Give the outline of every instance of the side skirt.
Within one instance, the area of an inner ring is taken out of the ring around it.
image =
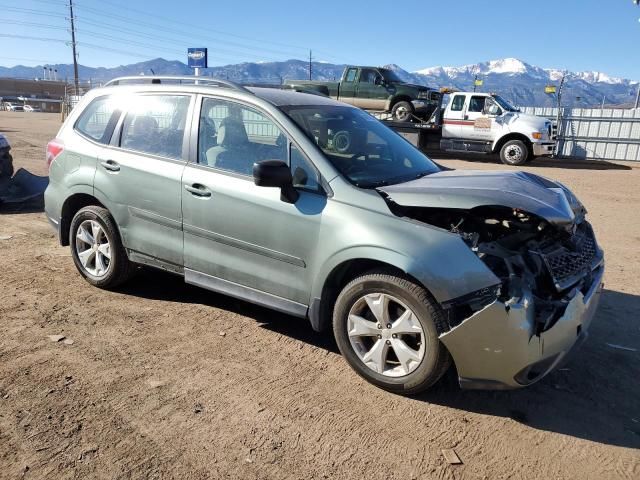
[[[303,318],[307,317],[308,306],[274,295],[206,274],[185,268],[184,273],[185,283],[192,284],[219,293],[234,297],[284,313]]]

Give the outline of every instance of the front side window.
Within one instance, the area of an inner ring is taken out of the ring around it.
[[[117,103],[113,97],[109,96],[95,98],[82,113],[75,125],[75,129],[90,138],[98,142],[108,144],[112,133],[120,114]]]
[[[362,188],[369,188],[407,181],[438,171],[438,167],[426,156],[399,135],[362,110],[341,105],[306,106],[286,106],[281,108],[321,150],[329,161],[353,184]]]
[[[287,161],[287,139],[275,123],[256,110],[237,103],[219,99],[207,98],[203,100],[200,117],[199,136],[199,163],[223,170],[251,177],[254,163],[263,160],[274,160]]]
[[[127,100],[127,113],[124,120],[119,144],[121,148],[173,159],[182,159],[182,150],[188,110],[190,100],[190,96],[158,95],[138,95]]]
[[[363,83],[376,84],[376,80],[379,76],[378,72],[374,70],[368,69],[363,69],[361,72],[360,79],[360,83]]]
[[[465,100],[465,96],[463,95],[455,95],[452,102],[451,109],[453,111],[462,111],[464,106]]]
[[[472,96],[470,100],[469,105],[468,111],[471,112],[483,112],[485,104],[486,97],[482,96]]]

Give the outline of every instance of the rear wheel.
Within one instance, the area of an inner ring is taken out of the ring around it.
[[[79,210],[72,220],[70,228],[70,244],[73,260],[80,274],[92,285],[106,289],[111,289],[123,283],[132,275],[134,268],[127,256],[114,221],[106,209],[96,206],[88,206]]]
[[[396,103],[393,107],[391,111],[393,120],[400,122],[409,122],[413,115],[413,105],[409,102],[405,101],[401,101]]]
[[[520,140],[510,140],[503,145],[500,151],[500,156],[501,160],[504,164],[516,166],[525,164],[530,156],[529,148]]]
[[[413,394],[425,390],[439,380],[450,364],[450,356],[437,336],[445,324],[442,312],[424,288],[410,280],[393,274],[371,273],[357,278],[344,287],[336,302],[333,319],[334,334],[340,351],[352,368],[361,376],[370,382],[385,389],[402,394]]]

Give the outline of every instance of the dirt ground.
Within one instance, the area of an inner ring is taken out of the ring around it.
[[[117,292],[105,292],[89,286],[75,271],[68,249],[59,246],[42,213],[0,214],[0,478],[42,479],[73,478],[298,479],[523,479],[639,479],[640,471],[640,165],[537,160],[524,169],[563,181],[583,200],[607,258],[605,293],[587,342],[564,367],[528,389],[503,392],[459,391],[452,373],[429,392],[409,399],[379,390],[359,378],[340,357],[332,337],[314,333],[306,322],[183,284],[177,276],[145,271]],[[11,141],[16,165],[46,175],[44,147],[60,126],[57,115],[0,112],[0,129]],[[505,169],[483,156],[471,160],[443,159],[443,165],[465,169]],[[453,447],[464,463],[449,466],[440,451]],[[63,334],[74,343],[50,342],[48,335]]]

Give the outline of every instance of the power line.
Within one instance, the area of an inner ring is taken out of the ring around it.
[[[84,6],[80,6],[80,11],[86,15],[93,15],[100,18],[101,23],[104,17],[135,25],[139,31],[140,28],[152,29],[156,31],[160,29],[163,33],[168,32],[182,37],[187,38],[191,41],[198,40],[205,40],[210,41],[217,45],[222,44],[229,45],[256,52],[265,52],[288,56],[291,55],[299,55],[299,52],[296,53],[270,49],[261,48],[257,49],[257,47],[252,45],[245,45],[235,42],[231,42],[202,35],[194,35],[193,31],[188,31],[171,28],[159,24],[136,20],[120,15],[107,13],[100,10]],[[230,52],[236,55],[242,55],[262,59],[267,58],[276,59],[267,55],[256,55],[255,53],[239,52],[216,47],[217,50]],[[86,21],[83,16],[80,20],[81,23]],[[120,26],[117,28],[124,28]]]
[[[306,48],[295,45],[279,42],[269,41],[262,39],[240,35],[235,33],[217,30],[206,27],[202,27],[188,23],[169,18],[164,16],[133,8],[128,5],[123,4],[106,0],[101,0],[100,4],[107,4],[120,9],[125,8],[129,11],[141,14],[147,17],[153,17],[169,23],[189,27],[189,29],[196,29],[204,31],[208,33],[215,32],[227,36],[262,44],[270,44],[285,47],[292,48],[297,51],[306,50]],[[84,6],[83,8],[87,9],[92,8]],[[48,0],[36,0],[45,2]],[[84,5],[84,0],[80,3]],[[120,17],[124,19],[128,17]],[[296,55],[300,55],[299,51]]]

